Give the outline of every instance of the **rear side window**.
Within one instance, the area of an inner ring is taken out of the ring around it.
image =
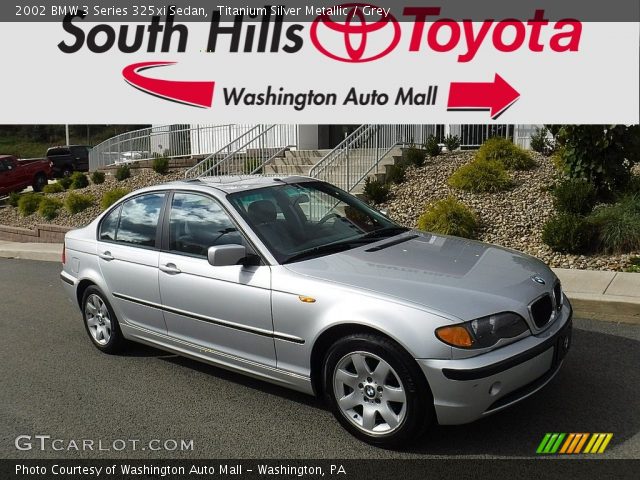
[[[70,152],[73,156],[80,157],[86,157],[88,154],[88,149],[85,147],[80,146],[78,147],[72,147],[70,148]]]
[[[122,206],[112,212],[102,221],[100,231],[100,240],[109,241],[144,247],[155,247],[158,223],[165,197],[165,193],[153,193],[138,196],[124,202]]]
[[[52,148],[47,151],[47,156],[58,156],[71,154],[69,150],[65,148]]]
[[[136,197],[124,203],[121,211],[119,225],[116,234],[116,241],[120,243],[125,243],[139,246],[154,247],[156,242],[156,233],[161,209],[164,202],[165,193],[149,194]]]
[[[115,241],[116,237],[116,232],[120,216],[121,207],[118,207],[103,219],[101,225],[99,238],[103,241]]]

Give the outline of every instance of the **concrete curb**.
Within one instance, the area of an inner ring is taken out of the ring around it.
[[[40,243],[28,243],[6,242],[0,241],[0,258],[31,260],[44,261],[61,262],[62,250],[62,244]]]
[[[615,322],[631,323],[640,325],[640,274],[620,272],[564,269],[553,269],[561,281],[565,293],[572,303],[576,317]]]
[[[563,269],[554,269],[555,274],[560,278],[565,293],[571,301],[574,309],[574,317],[635,324],[640,325],[640,274],[634,273]],[[24,243],[0,241],[0,258],[61,262],[62,244],[40,243]]]

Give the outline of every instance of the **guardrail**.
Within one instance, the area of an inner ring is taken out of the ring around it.
[[[155,126],[121,134],[106,140],[92,149],[89,156],[89,167],[91,171],[110,165],[121,163],[147,160],[162,156],[173,158],[206,156],[217,151],[254,127],[256,125],[234,124],[223,125],[171,125]]]

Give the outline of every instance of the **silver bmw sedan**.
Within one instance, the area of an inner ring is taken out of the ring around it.
[[[154,186],[128,194],[85,227],[66,234],[61,281],[72,302],[79,307],[89,339],[104,353],[120,351],[128,341],[139,342],[324,398],[339,422],[356,437],[379,446],[396,446],[416,438],[434,423],[459,424],[470,422],[513,405],[546,385],[557,373],[570,346],[572,309],[555,275],[541,260],[490,244],[403,228],[355,197],[327,183],[304,177],[214,177]]]

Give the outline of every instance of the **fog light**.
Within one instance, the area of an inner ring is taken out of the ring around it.
[[[490,388],[489,393],[492,397],[493,396],[497,395],[500,391],[502,387],[502,385],[500,381],[493,383]]]

